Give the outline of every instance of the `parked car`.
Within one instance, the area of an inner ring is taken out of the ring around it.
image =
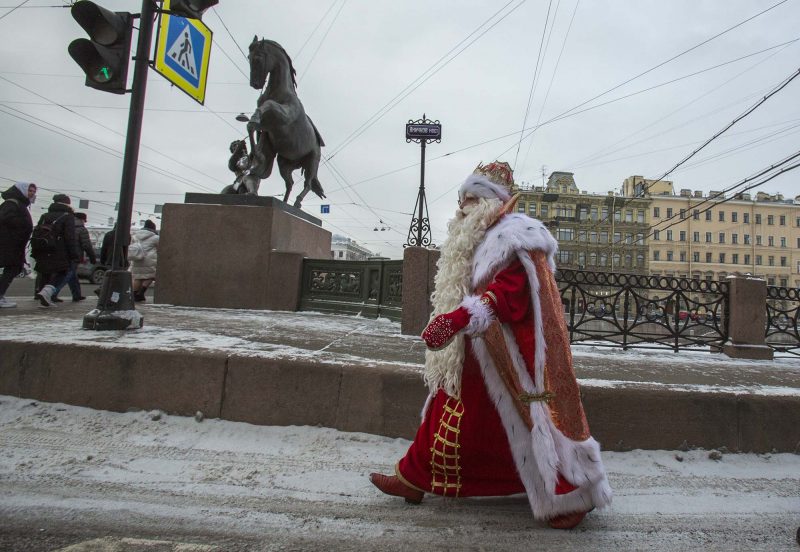
[[[87,280],[93,284],[101,284],[105,273],[108,268],[107,266],[99,264],[93,264],[87,260],[84,261],[77,266],[77,273],[78,277]]]

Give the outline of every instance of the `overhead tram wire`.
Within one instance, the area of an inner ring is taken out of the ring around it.
[[[216,6],[212,6],[212,10],[214,14],[219,20],[223,26],[231,40],[236,46],[237,48],[243,56],[245,60],[248,60],[248,57],[241,48],[226,24],[218,12]]]
[[[683,164],[693,157],[721,135],[740,121],[752,113],[769,99],[782,90],[793,80],[800,74],[800,68],[780,83],[769,93],[704,142],[698,147],[679,161],[671,168],[662,174],[659,178],[652,181],[649,185],[645,185],[641,196],[626,198],[623,199],[619,207],[615,205],[613,210],[622,210],[634,200],[644,196],[650,187],[661,181]],[[602,224],[607,222],[615,215],[610,210],[607,216],[599,220],[588,230],[595,229],[599,229]]]
[[[543,122],[531,127],[525,130],[534,131],[541,127],[617,102],[684,79],[689,78],[720,67],[784,45],[800,39],[792,39],[794,40],[783,43],[715,65],[706,68],[692,73],[615,98],[577,111],[570,109]],[[491,143],[516,136],[518,131],[514,131],[473,144],[427,159],[426,162],[431,162]],[[357,182],[351,185],[357,185],[419,166],[419,161]],[[452,188],[434,199],[431,203],[434,203],[452,191]],[[494,158],[499,158],[516,146],[516,142],[502,153]]]
[[[126,135],[83,114],[77,112],[72,109],[49,98],[0,75],[0,79],[21,89],[28,93],[38,97],[55,106],[59,107],[76,116],[84,120],[94,124],[121,137]],[[194,171],[210,179],[208,175],[160,151],[145,144],[141,144],[142,148],[155,153],[165,158],[186,168]],[[9,109],[12,109],[29,117],[41,120],[31,115],[9,106]],[[70,132],[65,129],[61,129],[66,132]]]
[[[537,80],[539,73],[539,65],[541,60],[543,66],[542,54],[547,26],[549,21],[552,4],[552,0],[549,0],[546,16],[542,31],[540,42],[528,97],[526,104],[526,108],[520,132],[520,139],[517,145],[513,168],[516,168],[521,144],[531,105],[536,88]],[[555,21],[555,14],[551,26],[551,34]]]
[[[625,142],[632,137],[655,125],[699,101],[704,98],[723,87],[777,55],[793,44],[797,42],[800,38],[798,38],[770,48],[780,48],[778,51],[774,52],[753,64],[737,74],[711,89],[696,97],[676,109],[606,147],[576,162],[567,165],[576,167],[583,166],[584,163],[616,152],[641,143],[666,132],[666,130],[632,144],[608,151],[611,148]],[[674,129],[680,127],[671,127]]]
[[[23,7],[30,0],[24,0],[19,4],[13,7],[8,11],[0,16],[0,20],[4,19],[6,17],[12,13],[16,10]]]
[[[122,159],[123,153],[108,147],[101,143],[69,130],[29,114],[13,108],[7,107],[4,109],[13,109],[28,118],[23,117],[0,108],[0,112],[16,118],[43,129],[97,150],[112,156],[118,159]],[[162,168],[147,162],[139,160],[138,165],[157,174],[205,191],[211,191],[210,189],[201,185],[195,183],[181,176]]]
[[[316,57],[318,53],[342,11],[347,1],[348,0],[342,0],[342,3],[327,28],[317,47],[308,62],[305,62],[305,69],[298,79],[298,83],[302,82],[303,78],[307,75],[311,65]]]
[[[363,123],[349,134],[338,147],[332,151],[328,158],[332,158],[354,141],[358,136],[373,125],[415,90],[483,36],[521,6],[527,0],[522,0],[509,10],[449,59],[437,68],[440,63],[478,32],[500,13],[517,0],[510,0],[457,44],[424,71],[402,90],[379,109]]]
[[[294,56],[295,62],[301,56],[306,46],[314,35],[333,8],[336,4],[336,2],[332,2],[321,18],[319,20],[314,28],[308,36],[300,48]]]
[[[551,89],[554,82],[567,41],[571,30],[580,1],[581,0],[577,0],[566,32],[561,47],[544,99],[540,108],[535,127],[538,127],[542,117],[544,109],[548,101]],[[519,172],[523,171],[532,148],[534,139],[532,136],[521,165]],[[551,25],[551,34],[553,29]],[[550,39],[548,36],[548,44]]]
[[[624,81],[590,98],[562,113],[561,115],[567,114],[641,77],[669,63],[731,31],[758,17],[787,2],[789,0],[780,0],[779,2],[739,22],[687,49]]]

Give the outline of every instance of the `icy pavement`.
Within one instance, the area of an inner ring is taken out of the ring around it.
[[[570,532],[555,531],[532,519],[526,499],[521,496],[490,499],[446,499],[428,496],[419,507],[381,494],[368,483],[367,474],[374,470],[388,472],[406,449],[409,441],[314,427],[266,427],[240,423],[169,416],[159,412],[112,413],[0,395],[0,550],[52,550],[95,539],[119,543],[121,538],[195,543],[198,550],[515,550],[535,548],[541,550],[797,550],[795,533],[800,523],[800,454],[722,454],[720,460],[709,459],[709,451],[638,451],[602,454],[616,495],[611,509],[592,513],[578,529]],[[112,550],[85,546],[79,550]]]

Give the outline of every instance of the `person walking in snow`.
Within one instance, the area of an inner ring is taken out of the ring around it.
[[[159,239],[155,225],[152,220],[146,220],[142,229],[135,231],[132,235],[132,242],[128,249],[128,259],[131,263],[131,270],[133,278],[133,290],[134,300],[138,302],[146,301],[145,294],[148,288],[155,281]]]
[[[43,287],[37,291],[36,296],[43,307],[49,307],[56,303],[53,299],[61,288],[66,284],[70,269],[79,263],[80,255],[75,229],[75,219],[70,198],[64,194],[56,194],[47,212],[40,217],[37,228],[48,227],[47,238],[41,240],[49,244],[38,251],[36,246],[37,234],[35,230],[32,237],[32,251],[36,261],[35,270],[41,274]]]
[[[5,298],[5,294],[14,278],[21,272],[25,263],[25,249],[31,234],[33,226],[29,208],[36,198],[37,187],[35,183],[18,182],[1,194],[4,201],[0,206],[0,266],[2,270],[0,277],[0,308],[14,308],[17,304]]]

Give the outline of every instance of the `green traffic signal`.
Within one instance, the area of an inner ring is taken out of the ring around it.
[[[69,46],[68,51],[70,55],[80,66],[86,75],[85,85],[107,92],[123,94],[127,91],[127,72],[130,55],[130,46],[132,31],[132,15],[127,12],[112,12],[88,0],[82,0],[73,4],[71,11],[72,16],[89,35],[89,39],[83,38],[74,40]]]

